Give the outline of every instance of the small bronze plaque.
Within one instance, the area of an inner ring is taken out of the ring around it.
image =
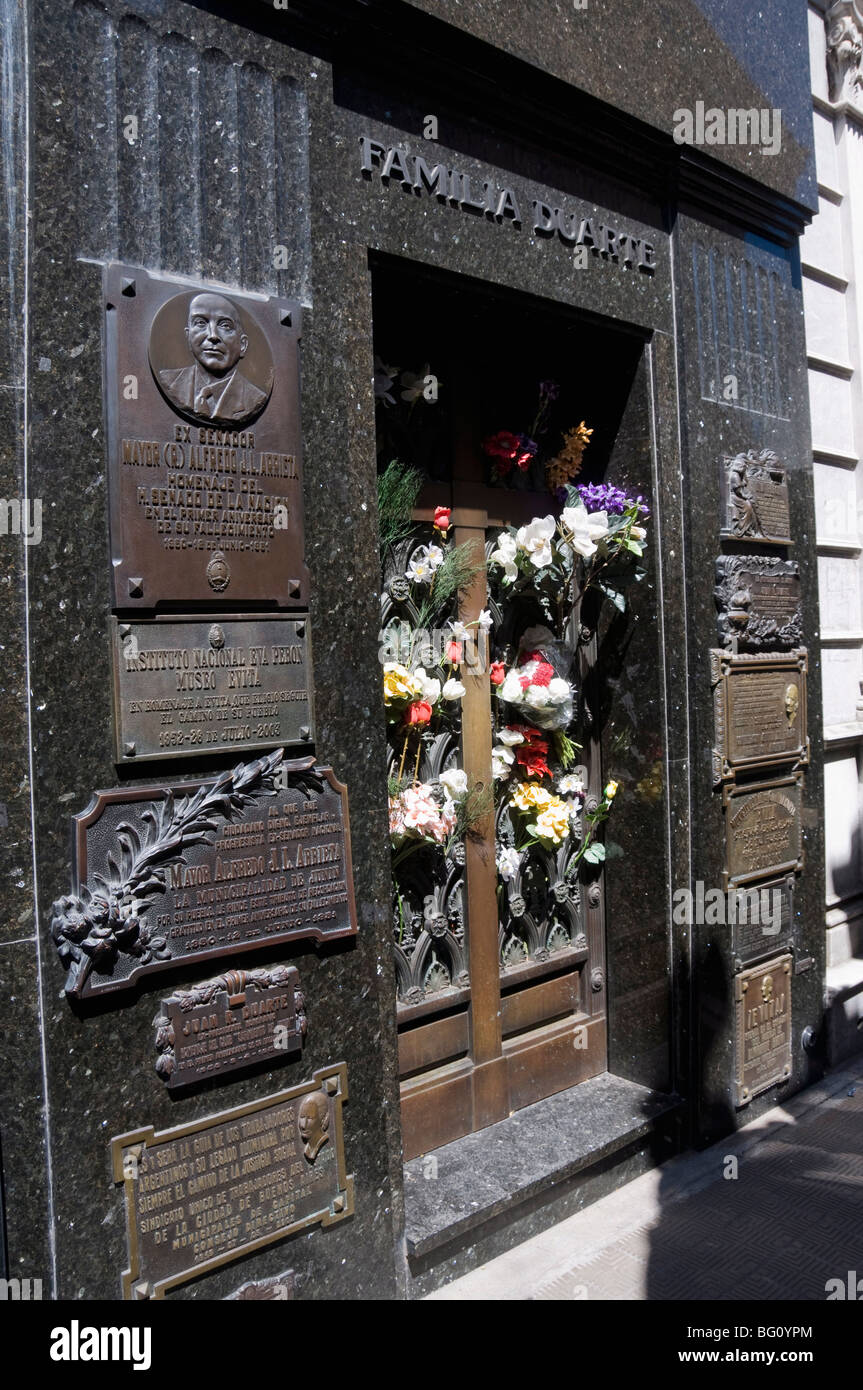
[[[740,970],[746,965],[767,955],[791,949],[794,943],[794,876],[790,875],[739,888],[732,894],[736,909],[732,925],[732,947],[736,969]]]
[[[357,934],[352,876],[347,791],[328,767],[317,767],[312,758],[283,764],[281,749],[204,781],[97,792],[87,809],[74,818],[74,886],[72,894],[53,903],[51,929],[63,965],[67,968],[66,993],[84,998],[128,988],[142,975],[302,938],[320,941]]]
[[[764,783],[739,786],[727,783],[724,789],[724,801],[726,828],[726,857],[725,886],[735,886],[769,874],[777,876],[802,869],[803,863],[801,816],[801,773]]]
[[[308,608],[308,575],[305,567],[299,400],[299,342],[302,310],[297,303],[164,278],[136,267],[112,264],[105,271],[107,434],[114,609],[219,602],[291,608]]]
[[[342,1107],[348,1096],[346,1064],[340,1062],[315,1072],[313,1080],[262,1099],[158,1134],[151,1126],[112,1139],[113,1177],[125,1187],[129,1267],[121,1278],[124,1299],[162,1299],[166,1291],[316,1223],[326,1227],[353,1214],[355,1180],[345,1172]]]
[[[791,544],[787,470],[771,450],[751,450],[733,457],[725,456],[719,461],[723,503],[723,514],[720,535],[727,539],[758,541],[771,544],[786,545]]]
[[[713,752],[714,783],[718,784],[741,770],[767,768],[780,765],[799,766],[808,762],[809,744],[807,733],[807,652],[803,647],[792,653],[737,655],[718,649],[711,650],[711,680],[714,691],[715,746]]]
[[[733,555],[717,557],[715,595],[718,611],[719,640],[728,648],[736,642],[740,648],[759,650],[787,649],[799,646],[803,639],[799,570],[797,563],[768,556]]]
[[[736,1060],[735,1081],[737,1107],[743,1106],[759,1093],[790,1078],[791,1062],[792,1011],[791,1006],[791,955],[783,955],[735,976],[736,1044]]]
[[[231,970],[219,977],[176,992],[161,1002],[161,1010],[154,1020],[156,1030],[157,1070],[171,1089],[234,1071],[264,1061],[271,1063],[300,1052],[308,1028],[297,968],[282,965],[253,971]]]
[[[153,759],[255,749],[272,745],[310,744],[314,736],[310,694],[312,683],[307,616],[223,616],[216,619],[189,616],[128,621],[111,620],[115,683],[115,723],[118,763],[136,763]]]

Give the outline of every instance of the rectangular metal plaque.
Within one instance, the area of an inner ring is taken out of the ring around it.
[[[795,562],[768,556],[734,555],[717,557],[715,595],[718,611],[717,621],[720,641],[729,648],[736,641],[739,647],[760,650],[790,649],[801,645],[803,638],[799,569]]]
[[[295,967],[281,965],[252,971],[230,970],[223,975],[178,991],[162,1001],[160,1013],[155,1017],[157,1061],[156,1070],[171,1089],[225,1074],[257,1063],[278,1061],[301,1051],[307,1027],[303,996],[299,988],[299,974]]]
[[[756,1095],[772,1086],[788,1079],[791,1074],[791,955],[783,955],[735,976],[736,1048],[735,1088],[737,1108],[747,1104]]]
[[[808,762],[809,744],[807,733],[807,652],[802,648],[792,653],[736,655],[720,649],[711,649],[711,681],[714,692],[715,745],[713,752],[714,784],[734,776],[739,770],[767,768],[780,765],[799,766]]]
[[[722,493],[722,515],[721,536],[727,539],[759,541],[768,544],[787,545],[791,543],[787,470],[771,450],[750,450],[733,457],[725,456],[720,459],[720,482]]]
[[[736,890],[736,906],[735,919],[732,923],[732,945],[735,969],[740,970],[744,966],[769,954],[790,950],[794,943],[794,876],[788,876],[754,883]]]
[[[768,782],[741,786],[726,784],[723,793],[726,829],[726,856],[725,887],[734,886],[768,875],[777,876],[802,869],[803,859],[801,817],[802,774],[798,774]]]
[[[308,578],[304,558],[299,377],[300,306],[293,301],[246,294],[159,276],[136,267],[111,263],[105,273],[107,445],[114,608],[129,609],[219,602],[293,608],[308,608]]]
[[[87,809],[74,818],[74,893],[53,903],[51,929],[62,962],[67,968],[66,992],[77,997],[91,997],[131,987],[140,976],[305,937],[320,941],[357,934],[352,875],[347,791],[329,768],[316,766],[312,758],[283,764],[281,749],[204,781],[121,788],[96,794]]]
[[[131,764],[159,758],[312,743],[314,732],[311,700],[312,680],[308,616],[224,616],[218,618],[189,616],[112,622],[117,763]]]
[[[346,1064],[340,1063],[318,1070],[311,1081],[248,1104],[157,1134],[151,1126],[112,1139],[113,1180],[125,1186],[129,1265],[122,1277],[123,1297],[137,1300],[164,1298],[166,1291],[312,1225],[329,1226],[353,1214],[354,1181],[345,1168],[342,1108],[348,1094]]]

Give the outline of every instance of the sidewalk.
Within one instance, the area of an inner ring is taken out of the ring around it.
[[[826,1281],[836,1278],[846,1285],[851,1270],[863,1281],[863,1058],[742,1128],[736,1135],[700,1153],[682,1155],[505,1254],[429,1295],[430,1300],[818,1300],[827,1300]]]

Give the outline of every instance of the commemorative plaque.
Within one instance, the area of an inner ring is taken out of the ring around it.
[[[740,970],[745,966],[766,956],[790,950],[794,943],[794,875],[751,884],[748,888],[738,888],[734,896],[735,912],[732,921],[732,947],[735,969]]]
[[[156,1071],[172,1089],[260,1063],[277,1061],[300,1052],[308,1028],[297,968],[283,965],[251,971],[229,970],[223,975],[176,992],[161,1002],[161,1010],[155,1019],[157,1060]]]
[[[791,956],[785,954],[735,976],[736,1046],[735,1088],[737,1108],[745,1105],[756,1095],[772,1086],[788,1080],[791,1074]]]
[[[112,622],[117,763],[127,764],[174,756],[192,756],[236,749],[249,750],[273,745],[310,744],[315,734],[310,697],[312,683],[308,617],[225,615],[215,620],[190,616]]]
[[[786,545],[791,544],[787,470],[771,450],[751,450],[733,457],[725,456],[720,459],[720,477],[723,513],[720,534],[725,539],[756,541],[767,544]]]
[[[325,1228],[353,1214],[355,1180],[345,1172],[342,1107],[348,1096],[346,1064],[340,1062],[317,1071],[312,1080],[263,1099],[157,1134],[151,1126],[112,1139],[113,1181],[124,1184],[130,1265],[121,1278],[124,1299],[162,1299],[167,1291],[316,1223]]]
[[[726,856],[725,887],[733,887],[767,875],[778,876],[802,869],[803,859],[801,819],[802,774],[797,774],[764,783],[740,785],[728,784],[723,788],[726,831]]]
[[[295,302],[165,278],[135,267],[111,263],[105,273],[107,436],[113,595],[113,607],[126,610],[195,603],[308,608],[308,578],[304,558],[299,399],[299,343],[302,308]]]
[[[718,784],[742,770],[783,765],[798,766],[808,762],[809,745],[806,729],[807,652],[804,647],[791,653],[737,655],[718,649],[711,650],[711,682],[714,694],[715,745],[713,751],[714,784]]]
[[[717,621],[720,641],[726,646],[765,650],[787,649],[799,646],[803,639],[799,570],[797,563],[768,556],[735,555],[717,557],[715,595],[718,611]]]
[[[323,941],[357,934],[352,876],[347,791],[328,767],[315,766],[313,758],[284,763],[281,749],[203,781],[160,786],[128,787],[96,793],[88,808],[73,819],[74,891],[53,904],[51,930],[62,963],[67,970],[66,992],[80,999],[130,988],[140,976],[301,938]]]

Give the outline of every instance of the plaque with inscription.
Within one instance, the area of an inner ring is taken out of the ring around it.
[[[751,450],[733,457],[725,456],[720,459],[720,475],[723,513],[720,535],[726,539],[756,541],[767,544],[787,545],[791,543],[787,470],[771,450]]]
[[[788,654],[760,654],[738,655],[718,649],[711,650],[711,678],[714,694],[715,745],[713,751],[714,784],[732,777],[740,770],[767,768],[780,765],[799,766],[808,762],[809,744],[806,729],[807,652],[802,648]]]
[[[340,1062],[316,1071],[312,1080],[263,1099],[158,1133],[150,1126],[111,1140],[114,1182],[124,1184],[130,1265],[121,1278],[124,1299],[162,1299],[168,1290],[313,1225],[327,1227],[353,1214],[355,1180],[345,1172],[342,1107],[348,1096],[346,1064]]]
[[[788,649],[799,646],[803,639],[799,570],[797,563],[768,556],[733,555],[717,557],[715,595],[718,611],[717,622],[720,640],[725,646],[764,650]]]
[[[300,1052],[308,1028],[297,968],[283,965],[253,971],[230,970],[220,977],[180,990],[163,1000],[154,1022],[156,1030],[157,1072],[172,1089],[263,1062],[272,1063]]]
[[[51,930],[62,963],[67,970],[66,992],[80,999],[129,988],[143,975],[305,937],[320,941],[357,934],[352,876],[347,791],[328,767],[317,766],[312,758],[284,763],[281,749],[204,781],[159,786],[127,787],[96,793],[88,808],[74,818],[74,891],[53,904]]]
[[[743,785],[726,784],[723,795],[726,827],[726,854],[725,887],[735,886],[769,874],[777,877],[803,868],[802,831],[801,827],[802,775],[796,774],[769,782]]]
[[[160,758],[311,743],[314,734],[311,698],[312,680],[308,617],[225,615],[215,620],[190,616],[125,621],[111,620],[114,667],[115,725],[118,763],[134,763]]]
[[[164,278],[136,267],[111,263],[105,273],[107,433],[113,608],[129,609],[200,603],[308,608],[308,578],[304,557],[299,380],[300,306],[294,302]]]
[[[737,1108],[743,1106],[759,1093],[791,1077],[791,955],[783,955],[735,976],[736,1047],[735,1087]]]
[[[731,921],[734,964],[736,970],[767,955],[790,950],[794,944],[794,876],[789,875],[738,888],[732,900],[735,906],[734,916]]]

